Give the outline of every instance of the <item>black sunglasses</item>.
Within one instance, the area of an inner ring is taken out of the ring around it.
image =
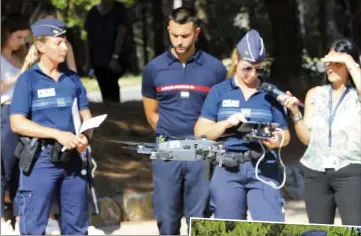
[[[248,73],[250,73],[253,69],[257,71],[255,72],[258,74],[264,74],[265,70],[262,68],[255,68],[249,67],[246,67],[242,68],[242,71]]]

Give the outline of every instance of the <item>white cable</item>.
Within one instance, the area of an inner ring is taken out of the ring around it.
[[[92,176],[94,179],[95,175],[95,171],[97,167],[97,165],[94,159],[92,158],[91,160],[94,166],[92,170],[91,171]]]
[[[256,178],[262,182],[270,186],[274,189],[281,189],[284,185],[286,181],[286,169],[281,157],[281,149],[283,145],[285,138],[284,131],[281,129],[277,128],[275,129],[281,131],[282,137],[280,144],[280,147],[278,151],[278,155],[281,165],[283,169],[283,180],[281,184],[282,185],[276,186],[276,184],[275,183],[271,181],[267,181],[262,179],[258,176],[258,167],[260,163],[264,158],[266,153],[266,151],[263,145],[259,140],[259,142],[262,148],[263,152],[262,156],[259,159],[256,164],[255,171]]]
[[[97,169],[97,165],[94,159],[92,158],[91,157],[91,161],[93,164],[94,165],[91,171],[91,174],[94,179],[95,176],[95,170]],[[89,144],[87,147],[88,148],[88,152],[91,153],[91,148]]]

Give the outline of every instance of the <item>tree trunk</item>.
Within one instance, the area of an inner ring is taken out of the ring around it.
[[[273,56],[274,60],[271,67],[271,80],[280,87],[287,88],[294,87],[293,83],[298,83],[302,64],[302,53],[303,45],[300,30],[300,24],[298,14],[298,8],[296,0],[265,0],[266,5],[272,25],[272,31],[274,46]]]
[[[349,11],[346,0],[345,1],[333,0],[323,1],[325,0],[319,0],[320,7],[321,29],[322,38],[323,44],[323,51],[325,52],[330,44],[334,41],[341,38],[345,37],[349,37],[351,33],[350,22],[348,15],[350,14],[346,11]]]
[[[147,11],[148,3],[146,2],[144,2],[141,9],[142,21],[142,26],[143,50],[143,63],[145,66],[148,62],[148,53],[147,49],[148,43],[148,32],[147,15]]]
[[[357,45],[360,50],[361,50],[361,2],[358,0],[350,0],[350,6],[352,13],[351,15],[352,27],[351,26],[352,33],[351,35],[354,41]]]
[[[164,42],[164,24],[163,20],[164,16],[162,8],[163,4],[162,5],[162,0],[153,0],[152,4],[153,16],[153,22],[154,42],[154,58],[162,53],[163,53],[165,47]]]

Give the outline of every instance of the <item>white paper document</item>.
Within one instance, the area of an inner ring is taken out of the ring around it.
[[[102,122],[106,119],[107,115],[108,114],[102,114],[104,115],[97,116],[83,122],[83,124],[81,126],[79,133],[82,133],[87,130],[99,127]]]
[[[75,98],[73,102],[72,109],[72,116],[74,125],[75,133],[77,136],[85,131],[90,130],[88,129],[93,129],[98,127],[103,123],[107,116],[107,114],[100,115],[92,118],[81,123],[80,112],[79,113],[77,98]],[[67,147],[63,147],[61,151],[65,151]]]
[[[72,114],[74,126],[75,131],[76,135],[79,135],[79,133],[81,125],[80,113],[79,112],[77,98],[75,98],[72,106]]]

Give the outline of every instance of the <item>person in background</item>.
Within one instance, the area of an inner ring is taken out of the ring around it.
[[[267,53],[262,39],[257,31],[252,29],[241,39],[232,55],[232,65],[229,73],[232,77],[214,86],[207,96],[203,106],[201,114],[194,128],[196,137],[206,136],[210,140],[223,141],[227,151],[224,155],[237,156],[251,156],[250,160],[240,164],[236,167],[216,166],[210,185],[211,200],[214,207],[214,218],[247,220],[247,210],[249,210],[253,220],[264,221],[274,221],[285,222],[281,190],[272,186],[280,184],[280,165],[277,154],[272,150],[288,145],[290,138],[285,112],[281,104],[273,97],[260,89],[261,81],[259,76],[263,71],[262,67]],[[259,142],[244,140],[244,134],[221,137],[227,130],[249,121],[278,123],[281,130],[276,130],[273,134],[274,138],[270,138]],[[262,156],[263,150],[265,157],[256,168],[258,159]]]
[[[304,114],[302,114],[297,105],[298,101],[290,92],[283,96],[278,97],[279,101],[283,102],[292,115],[297,136],[303,144],[308,146],[300,162],[304,173],[304,184],[306,209],[310,223],[321,224],[333,224],[337,207],[341,217],[343,225],[361,226],[361,75],[359,51],[354,43],[347,39],[342,39],[333,42],[322,61],[326,63],[326,71],[323,84],[310,89],[306,95],[305,101]]]
[[[194,138],[194,125],[200,113],[204,101],[212,86],[225,80],[227,71],[221,61],[196,47],[196,43],[200,30],[195,12],[187,7],[180,7],[171,12],[168,24],[168,31],[171,43],[170,48],[147,64],[143,72],[142,85],[142,93],[145,112],[148,122],[155,132],[157,143],[178,138]],[[205,217],[209,195],[208,181],[205,177],[204,162],[200,161],[195,162],[179,161],[165,162],[161,160],[154,160],[152,164],[154,188],[153,203],[154,215],[158,223],[158,227],[161,235],[179,235],[183,208],[188,227],[191,217]]]
[[[23,15],[14,13],[4,17],[1,22],[1,105],[1,198],[0,202],[1,208],[1,234],[6,235],[19,234],[19,217],[17,205],[15,198],[18,187],[18,176],[19,171],[18,164],[18,160],[15,156],[14,153],[18,138],[17,134],[12,131],[10,127],[10,105],[12,101],[14,86],[20,73],[20,70],[23,64],[24,58],[19,58],[17,52],[25,46],[25,41],[29,33],[30,27],[28,20]],[[13,214],[16,218],[15,229],[10,225],[10,221],[5,222],[5,211],[4,206],[5,192],[8,188],[8,187],[13,206]]]
[[[93,70],[101,91],[103,101],[112,102],[120,102],[120,88],[118,82],[119,78],[125,73],[127,66],[127,60],[126,56],[123,52],[123,43],[125,39],[127,31],[128,17],[127,9],[123,3],[113,0],[101,0],[98,4],[92,7],[88,13],[85,22],[84,27],[87,33],[86,48],[86,53],[84,70],[87,75],[91,67]]]

